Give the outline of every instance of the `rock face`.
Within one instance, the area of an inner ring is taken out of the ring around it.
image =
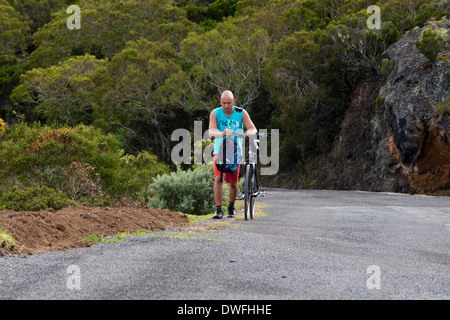
[[[421,38],[424,29],[430,28],[446,30],[447,44],[449,32],[450,20],[440,26],[436,24],[419,29],[413,30],[393,45],[384,53],[382,58],[390,59],[394,64],[394,68],[379,91],[379,100],[385,112],[376,114],[372,121],[372,144],[376,160],[374,165],[364,178],[363,189],[379,191],[409,192],[416,193],[450,194],[450,129],[449,125],[450,109],[443,106],[449,103],[450,91],[450,72],[449,51],[446,46],[436,60],[431,62],[419,52],[415,45],[415,41]]]
[[[382,57],[393,62],[393,69],[387,77],[370,77],[361,83],[352,94],[350,104],[341,125],[340,132],[329,153],[317,157],[306,162],[305,173],[298,177],[280,175],[271,182],[274,186],[310,189],[329,189],[379,191],[441,195],[450,195],[450,59],[449,38],[450,20],[431,23],[422,28],[413,30],[389,47]],[[446,44],[435,61],[431,62],[416,49],[415,42],[421,38],[423,31],[428,28],[438,29],[445,34]]]

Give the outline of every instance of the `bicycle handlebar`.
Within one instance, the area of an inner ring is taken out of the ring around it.
[[[248,135],[245,133],[231,132],[230,135],[239,137],[240,138],[244,138],[248,136],[250,137],[253,135]],[[271,136],[273,134],[271,133],[262,133],[256,132],[256,138],[259,139],[261,137]]]

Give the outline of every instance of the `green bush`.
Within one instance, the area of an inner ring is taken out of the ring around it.
[[[148,186],[153,182],[153,178],[162,174],[168,174],[170,171],[169,166],[161,162],[159,162],[156,156],[144,151],[135,156],[133,155],[125,155],[121,158],[122,162],[120,168],[117,172],[117,182],[112,186],[114,189],[114,193],[124,195],[145,199],[150,195],[149,193]]]
[[[213,191],[214,181],[214,173],[212,165],[204,164],[195,169],[191,169],[184,171],[178,167],[177,171],[169,174],[159,175],[150,186],[154,193],[153,197],[149,199],[148,206],[150,207],[182,212],[187,214],[204,215],[212,212],[215,204]]]
[[[125,197],[135,197],[152,182],[152,178],[157,175],[168,172],[168,166],[159,162],[156,157],[145,152],[134,156],[125,155],[119,144],[118,140],[111,134],[105,134],[99,129],[92,126],[80,125],[73,127],[54,128],[36,123],[30,125],[23,123],[7,129],[0,142],[0,163],[2,167],[0,174],[0,189],[5,192],[16,186],[23,188],[34,186],[45,186],[63,192],[71,199],[84,204],[95,203],[105,203],[104,200]]]
[[[0,118],[0,136],[4,133],[5,129],[5,124],[4,120]]]
[[[435,109],[437,110],[440,115],[444,115],[447,111],[450,111],[450,97],[448,98],[442,102],[435,105]]]
[[[432,62],[434,62],[441,51],[443,46],[444,38],[437,32],[430,29],[426,29],[428,30],[424,30],[421,40],[416,40],[415,44],[421,54],[428,58]]]
[[[377,109],[384,109],[385,103],[385,99],[379,96],[375,100],[375,105]]]
[[[394,64],[391,60],[387,59],[383,59],[380,65],[379,66],[379,73],[383,76],[388,76],[391,72],[393,70]]]
[[[65,207],[77,205],[76,201],[69,199],[65,193],[55,191],[55,190],[45,186],[37,187],[30,187],[22,189],[16,186],[9,191],[3,194],[0,200],[0,208],[18,211],[36,211],[43,210],[50,208],[57,210],[61,209]]]

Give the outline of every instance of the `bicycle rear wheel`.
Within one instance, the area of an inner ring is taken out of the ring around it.
[[[255,179],[256,171],[255,166],[252,166],[252,173],[250,178],[251,184],[251,193],[249,210],[250,214],[250,219],[253,219],[255,210],[255,205],[256,199],[255,195],[256,189],[256,183]]]

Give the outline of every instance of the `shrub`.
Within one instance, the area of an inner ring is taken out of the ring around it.
[[[118,143],[113,136],[103,134],[99,129],[82,125],[73,128],[65,127],[55,129],[48,126],[41,126],[38,122],[31,125],[24,123],[13,126],[5,131],[4,141],[0,142],[0,160],[4,166],[0,176],[0,180],[14,175],[24,184],[39,185],[47,179],[49,183],[58,183],[55,179],[56,172],[46,173],[46,169],[61,167],[68,168],[72,162],[88,163],[97,169],[101,175],[108,179],[112,174],[112,169],[119,166],[122,152],[118,147]]]
[[[196,168],[183,171],[178,166],[178,170],[169,174],[159,175],[150,186],[154,193],[153,197],[149,199],[148,206],[155,208],[166,209],[182,212],[187,214],[204,215],[212,212],[215,204],[213,191],[214,181],[214,175],[213,166],[208,164],[204,164]]]
[[[0,207],[11,210],[20,211],[37,211],[51,208],[58,210],[65,207],[77,205],[75,201],[71,200],[62,192],[56,192],[55,190],[45,186],[37,187],[30,187],[21,189],[16,186],[9,191],[3,194],[2,198],[0,200]]]
[[[391,72],[393,70],[394,64],[391,60],[387,59],[383,59],[379,67],[379,73],[383,76],[388,76]]]
[[[18,245],[14,238],[13,237],[8,231],[0,229],[0,256],[5,255],[6,251],[7,252],[15,251],[17,248],[18,250]]]
[[[385,101],[385,99],[379,96],[375,100],[375,107],[378,109],[384,109]]]
[[[117,173],[117,182],[112,186],[114,193],[126,196],[136,197],[138,198],[145,199],[150,195],[147,187],[153,182],[153,178],[162,174],[168,174],[170,171],[169,166],[164,163],[158,161],[156,156],[144,151],[135,156],[133,155],[124,155],[121,159],[121,166]]]
[[[444,38],[437,32],[430,29],[426,29],[423,33],[421,40],[416,40],[415,44],[421,54],[422,54],[432,62],[435,61],[439,53],[441,52],[444,40]]]
[[[74,127],[53,128],[48,126],[41,126],[38,122],[31,125],[23,123],[7,129],[0,143],[0,163],[2,167],[0,174],[0,189],[4,192],[9,190],[14,186],[19,186],[23,188],[33,186],[46,186],[57,191],[62,191],[71,199],[84,204],[104,203],[108,199],[135,196],[151,183],[153,176],[168,172],[167,166],[157,161],[156,157],[145,152],[134,156],[127,156],[119,146],[119,143],[112,134],[105,134],[99,129],[92,126],[81,125]]]
[[[437,110],[440,115],[444,115],[447,111],[450,111],[450,97],[447,98],[447,99],[442,102],[435,105],[435,109]]]
[[[0,118],[0,136],[4,133],[5,129],[5,124],[4,120]]]

